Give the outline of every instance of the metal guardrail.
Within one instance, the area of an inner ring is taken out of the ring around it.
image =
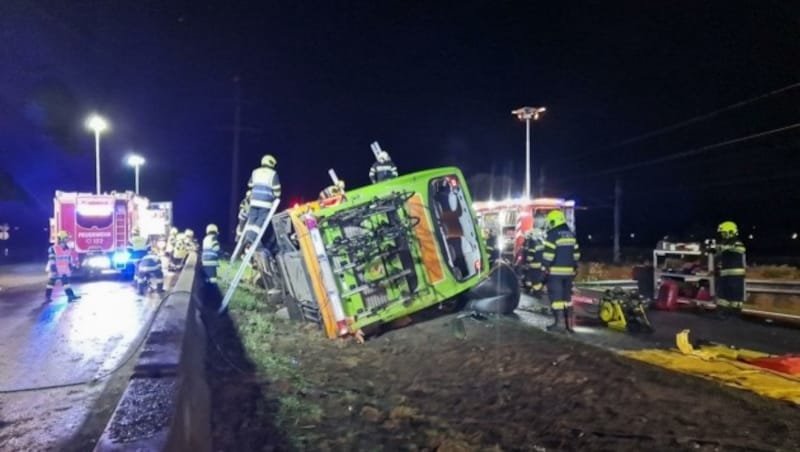
[[[748,292],[759,293],[768,293],[800,296],[800,281],[770,280],[746,280],[746,288]],[[599,280],[597,281],[583,281],[575,283],[576,287],[597,288],[616,287],[620,287],[628,289],[637,287],[636,281],[632,280]]]

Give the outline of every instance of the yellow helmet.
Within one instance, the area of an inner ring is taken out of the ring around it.
[[[336,184],[335,184],[338,188],[343,190],[345,186],[345,184],[344,180],[340,179],[338,180],[337,180]]]
[[[209,234],[213,233],[218,234],[219,232],[218,227],[214,224],[209,224],[206,229],[206,234]]]
[[[722,238],[732,238],[738,236],[738,228],[736,224],[732,221],[725,221],[719,224],[717,232],[719,233]]]
[[[275,157],[269,154],[262,156],[261,163],[261,165],[264,166],[268,167],[273,168],[277,165],[277,161]]]
[[[57,234],[57,239],[60,241],[65,241],[69,238],[69,234],[65,231],[59,231]]]
[[[561,210],[556,210],[549,211],[546,218],[547,224],[549,229],[553,229],[566,223],[566,218],[564,214]]]
[[[194,237],[194,233],[193,230],[187,228],[184,233],[185,235],[185,237],[190,238]]]

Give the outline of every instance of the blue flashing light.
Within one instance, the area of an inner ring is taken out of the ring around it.
[[[113,258],[112,258],[115,265],[123,265],[128,263],[130,259],[131,255],[128,251],[118,251],[114,253]]]

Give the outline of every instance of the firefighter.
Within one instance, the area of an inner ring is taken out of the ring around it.
[[[141,234],[139,229],[135,228],[132,233],[130,240],[130,248],[132,252],[137,253],[145,253],[148,248],[148,242],[147,237]]]
[[[492,268],[496,263],[499,259],[498,239],[497,236],[492,228],[484,228],[483,233],[484,238],[489,261],[489,267]]]
[[[731,314],[739,313],[742,308],[745,296],[746,250],[745,245],[738,239],[738,227],[733,221],[724,221],[718,227],[718,231],[721,241],[716,247],[716,257],[719,268],[719,280],[716,303],[721,317],[726,317]]]
[[[281,196],[281,187],[278,175],[275,169],[277,161],[273,155],[263,155],[261,162],[261,166],[253,170],[248,186],[251,190],[250,205],[248,212],[247,222],[244,231],[245,247],[250,244],[256,241],[263,225],[268,221],[267,217],[272,207],[275,200]]]
[[[169,268],[172,271],[176,271],[180,270],[183,265],[184,261],[188,255],[188,250],[186,238],[184,233],[178,233],[175,237],[175,241],[170,263]]]
[[[373,184],[394,178],[398,176],[398,172],[397,168],[386,151],[378,151],[376,162],[371,167],[369,173],[369,178]]]
[[[534,217],[533,227],[525,236],[525,240],[523,248],[523,255],[522,270],[524,284],[526,289],[530,295],[536,298],[541,298],[544,279],[544,273],[542,267],[544,249],[544,244],[547,226],[545,216],[538,212]]]
[[[70,283],[71,269],[76,263],[75,254],[73,249],[68,244],[69,235],[64,231],[60,231],[57,235],[57,242],[49,247],[48,252],[48,260],[47,269],[50,275],[46,287],[46,302],[51,302],[53,289],[57,280],[60,280],[69,302],[77,300],[81,297],[76,295],[71,287]]]
[[[344,194],[345,183],[343,179],[339,179],[334,184],[327,187],[319,193],[319,201],[325,205],[330,205],[335,204],[343,198]]]
[[[571,322],[572,310],[571,296],[573,281],[576,274],[577,266],[580,256],[579,246],[573,233],[567,224],[564,213],[560,210],[552,210],[547,214],[546,221],[548,230],[544,242],[544,249],[542,253],[542,268],[547,274],[546,285],[554,317],[554,322],[546,327],[548,331],[558,329],[560,317],[563,317],[565,330],[572,332]]]
[[[196,240],[194,237],[194,233],[192,229],[187,228],[184,232],[184,245],[188,255],[188,252],[198,251],[198,245]]]
[[[175,245],[179,231],[176,227],[172,227],[169,233],[167,238],[166,251],[166,256],[170,259],[172,258],[172,254],[175,247]]]
[[[203,270],[205,274],[205,280],[207,284],[217,285],[217,268],[219,264],[220,245],[218,239],[219,230],[215,224],[209,224],[206,229],[206,235],[203,240],[202,245],[202,253],[201,257]]]
[[[164,276],[163,274],[161,260],[152,247],[148,247],[146,253],[138,263],[136,267],[136,282],[138,287],[139,293],[143,295],[146,291],[148,282],[156,284],[156,289],[159,294],[164,291],[163,286]]]
[[[248,215],[250,199],[252,192],[251,190],[248,190],[245,196],[240,203],[237,217],[238,221],[236,229],[236,237],[235,241],[238,243],[246,225]]]

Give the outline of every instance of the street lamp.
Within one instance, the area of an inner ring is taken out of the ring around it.
[[[526,124],[526,162],[525,166],[526,170],[525,183],[525,195],[526,199],[530,199],[531,196],[530,191],[530,170],[531,166],[530,145],[530,123],[531,119],[538,120],[541,114],[546,111],[546,107],[522,107],[512,111],[512,114],[521,120],[525,120]]]
[[[139,173],[141,165],[145,164],[145,160],[141,155],[133,154],[127,157],[127,165],[134,167],[135,173],[135,192],[138,196],[139,192]]]
[[[108,129],[108,124],[106,120],[97,114],[92,114],[86,121],[85,125],[90,130],[94,132],[95,136],[96,169],[96,191],[98,195],[101,193],[100,162],[100,134]]]

